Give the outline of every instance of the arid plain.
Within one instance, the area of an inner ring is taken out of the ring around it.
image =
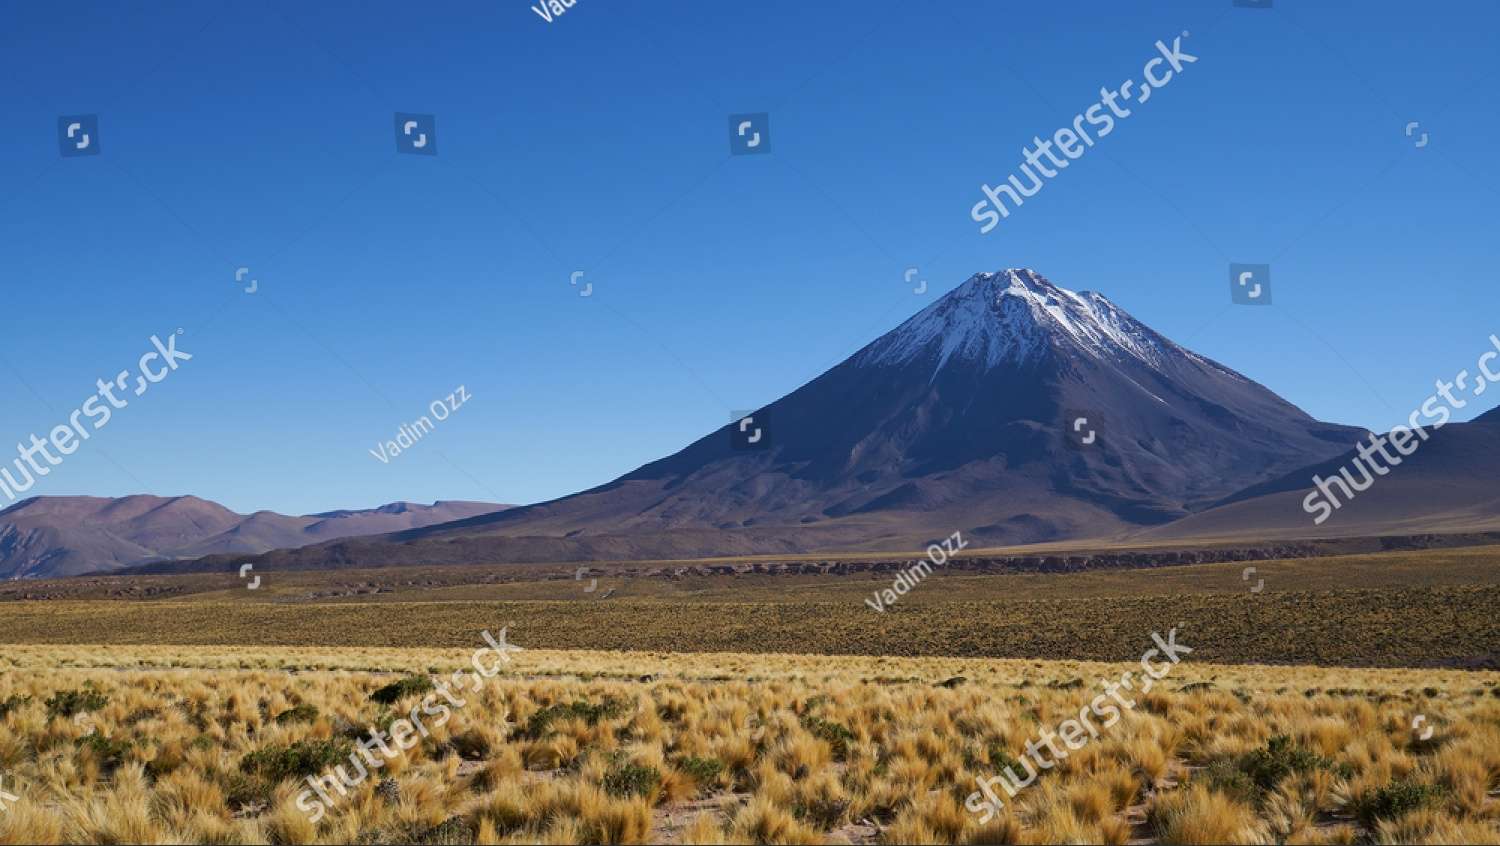
[[[1500,547],[1479,547],[1063,573],[980,574],[941,568],[879,613],[863,600],[891,584],[892,572],[713,573],[706,564],[685,574],[555,566],[263,573],[255,591],[233,573],[93,578],[7,584],[0,598],[0,768],[13,800],[0,820],[4,842],[304,842],[1189,843],[1500,842],[1500,621]],[[448,718],[353,779],[349,757],[373,726],[387,729],[424,702],[499,631],[520,651],[450,700]],[[1011,797],[989,810],[976,786],[1026,759],[1029,744],[1100,700],[1109,682],[1133,672],[1137,690],[1117,693],[1131,703]],[[1147,692],[1141,658],[1168,631],[1190,649]],[[312,822],[308,784],[341,764],[350,782]]]

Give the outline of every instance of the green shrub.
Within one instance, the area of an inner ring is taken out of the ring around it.
[[[311,722],[315,720],[319,713],[316,707],[308,703],[302,703],[288,710],[278,713],[273,719],[276,724],[281,725],[303,722]]]
[[[147,776],[155,783],[168,776],[182,766],[183,762],[179,759],[174,757],[157,757],[145,762],[143,769]]]
[[[133,745],[128,740],[107,738],[96,729],[91,734],[75,739],[75,746],[86,750],[95,757],[104,771],[111,771],[123,764]]]
[[[633,764],[624,764],[613,767],[606,774],[602,783],[605,792],[618,798],[633,796],[647,797],[658,788],[661,777],[659,771],[652,767]]]
[[[429,677],[421,675],[413,675],[401,679],[379,688],[371,694],[370,699],[378,703],[389,705],[409,696],[424,694],[434,689],[434,685]]]
[[[612,697],[606,697],[603,702],[597,705],[584,701],[577,701],[567,704],[558,704],[545,707],[532,715],[529,719],[524,733],[528,738],[537,739],[547,733],[551,723],[557,720],[577,718],[582,719],[590,726],[595,725],[601,720],[618,718],[626,713],[626,703]]]
[[[1253,806],[1257,804],[1260,797],[1256,781],[1233,760],[1228,758],[1220,758],[1212,762],[1195,778],[1204,780],[1211,788],[1227,795],[1245,804]]]
[[[848,799],[832,799],[820,797],[796,802],[792,805],[792,813],[795,818],[816,826],[821,829],[830,829],[838,826],[851,804]]]
[[[263,779],[243,772],[231,771],[222,773],[218,780],[230,809],[236,809],[251,805],[259,805],[270,804],[275,789]]]
[[[676,765],[677,769],[690,777],[700,786],[708,786],[713,784],[724,768],[724,764],[716,758],[707,758],[687,757],[678,761]]]
[[[483,759],[488,757],[492,750],[490,742],[481,732],[469,730],[452,736],[450,741],[454,750],[461,758],[470,759]]]
[[[1024,772],[1019,761],[1010,755],[1006,747],[998,741],[993,741],[988,744],[987,750],[990,768],[997,772],[1009,766],[1017,776],[1021,776]]]
[[[856,735],[849,729],[843,725],[824,720],[812,715],[803,715],[800,719],[801,726],[815,737],[829,743],[832,748],[835,758],[840,759],[844,758],[847,752],[849,742],[856,739]]]
[[[1298,745],[1294,745],[1287,735],[1278,735],[1271,738],[1265,748],[1252,751],[1241,760],[1240,766],[1260,790],[1271,791],[1284,778],[1294,773],[1301,773],[1316,769],[1323,769],[1346,777],[1350,774],[1347,766],[1339,766],[1329,759]]]
[[[345,738],[356,743],[363,742],[371,736],[372,729],[384,733],[389,733],[391,727],[398,719],[403,719],[405,715],[392,711],[383,705],[373,719],[367,724],[357,724],[341,717],[333,718],[332,727],[334,735]]]
[[[302,740],[287,746],[272,746],[249,753],[242,760],[240,766],[242,771],[260,776],[275,782],[287,779],[315,775],[348,758],[351,752],[351,744],[342,740]]]
[[[423,830],[411,838],[411,842],[425,846],[447,846],[451,844],[469,844],[474,842],[475,832],[464,818],[456,816],[446,819],[438,825]]]
[[[1420,783],[1410,779],[1404,779],[1357,796],[1348,808],[1367,829],[1373,829],[1377,820],[1393,820],[1429,804],[1445,795],[1445,791],[1439,786]]]
[[[0,701],[0,720],[4,719],[15,709],[31,701],[32,697],[28,696],[12,695]]]
[[[131,726],[149,720],[158,718],[162,715],[159,710],[154,708],[141,708],[128,715],[123,721],[124,725]]]
[[[96,690],[87,688],[80,690],[61,690],[45,701],[46,708],[51,716],[72,717],[79,713],[100,710],[108,704],[108,697]]]

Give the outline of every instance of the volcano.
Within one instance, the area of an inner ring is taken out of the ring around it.
[[[1176,520],[1249,487],[1341,454],[1366,433],[1362,429],[1320,422],[1245,376],[1171,342],[1098,293],[1064,290],[1028,268],[976,274],[920,312],[803,387],[667,456],[604,485],[556,500],[424,529],[315,546],[271,556],[287,566],[327,566],[329,562],[380,564],[639,559],[842,550],[910,549],[960,530],[971,543],[999,545],[1114,536]]]

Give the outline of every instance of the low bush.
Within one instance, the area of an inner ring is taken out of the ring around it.
[[[800,720],[802,727],[815,737],[828,742],[836,758],[842,760],[847,754],[849,742],[856,739],[856,735],[848,728],[840,724],[825,720],[812,715],[803,715]]]
[[[1252,751],[1241,760],[1240,766],[1260,790],[1273,791],[1285,776],[1320,769],[1332,772],[1344,777],[1349,775],[1347,767],[1336,765],[1332,760],[1293,743],[1287,735],[1278,735],[1271,738],[1265,748]]]
[[[1378,820],[1394,820],[1410,812],[1424,807],[1444,796],[1444,791],[1440,786],[1420,783],[1410,779],[1404,779],[1361,794],[1350,803],[1348,810],[1368,828],[1373,828]]]
[[[424,675],[412,675],[386,685],[378,689],[371,694],[370,699],[378,703],[388,705],[393,704],[407,697],[426,693],[434,689],[434,685],[430,678]]]
[[[287,779],[315,775],[348,758],[352,746],[343,740],[302,740],[287,746],[271,746],[247,754],[242,760],[240,766],[242,771],[260,776],[275,782]]]
[[[0,720],[4,719],[14,710],[30,702],[32,697],[28,696],[12,695],[0,701]]]
[[[102,693],[91,688],[58,691],[44,702],[50,716],[72,717],[80,713],[100,710],[108,704],[108,697]]]
[[[584,701],[577,701],[567,704],[554,704],[541,709],[529,718],[524,733],[528,738],[538,739],[547,734],[552,721],[576,718],[582,719],[590,726],[595,725],[601,720],[618,718],[626,713],[626,704],[620,700],[607,697],[598,705]]]
[[[124,739],[114,739],[106,737],[96,729],[88,735],[77,738],[74,742],[76,746],[94,756],[104,771],[111,771],[123,764],[132,748],[132,743]]]
[[[621,764],[610,769],[605,775],[602,786],[609,795],[621,798],[633,796],[648,797],[657,789],[661,780],[660,772],[652,767],[634,764]]]
[[[273,719],[276,724],[283,725],[294,723],[311,722],[315,720],[319,713],[316,707],[308,703],[304,703],[282,712],[278,713]]]

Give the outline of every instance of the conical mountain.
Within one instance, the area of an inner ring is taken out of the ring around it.
[[[1003,544],[1115,535],[1180,517],[1249,486],[1342,453],[1364,432],[1320,422],[1247,377],[1171,342],[1095,292],[1073,293],[1025,268],[977,275],[811,382],[752,414],[743,427],[729,424],[677,452],[599,487],[541,504],[382,538],[337,545],[333,558],[373,563],[661,558],[832,550],[908,549],[958,530],[978,543]],[[294,557],[316,567],[321,546],[306,549]]]

